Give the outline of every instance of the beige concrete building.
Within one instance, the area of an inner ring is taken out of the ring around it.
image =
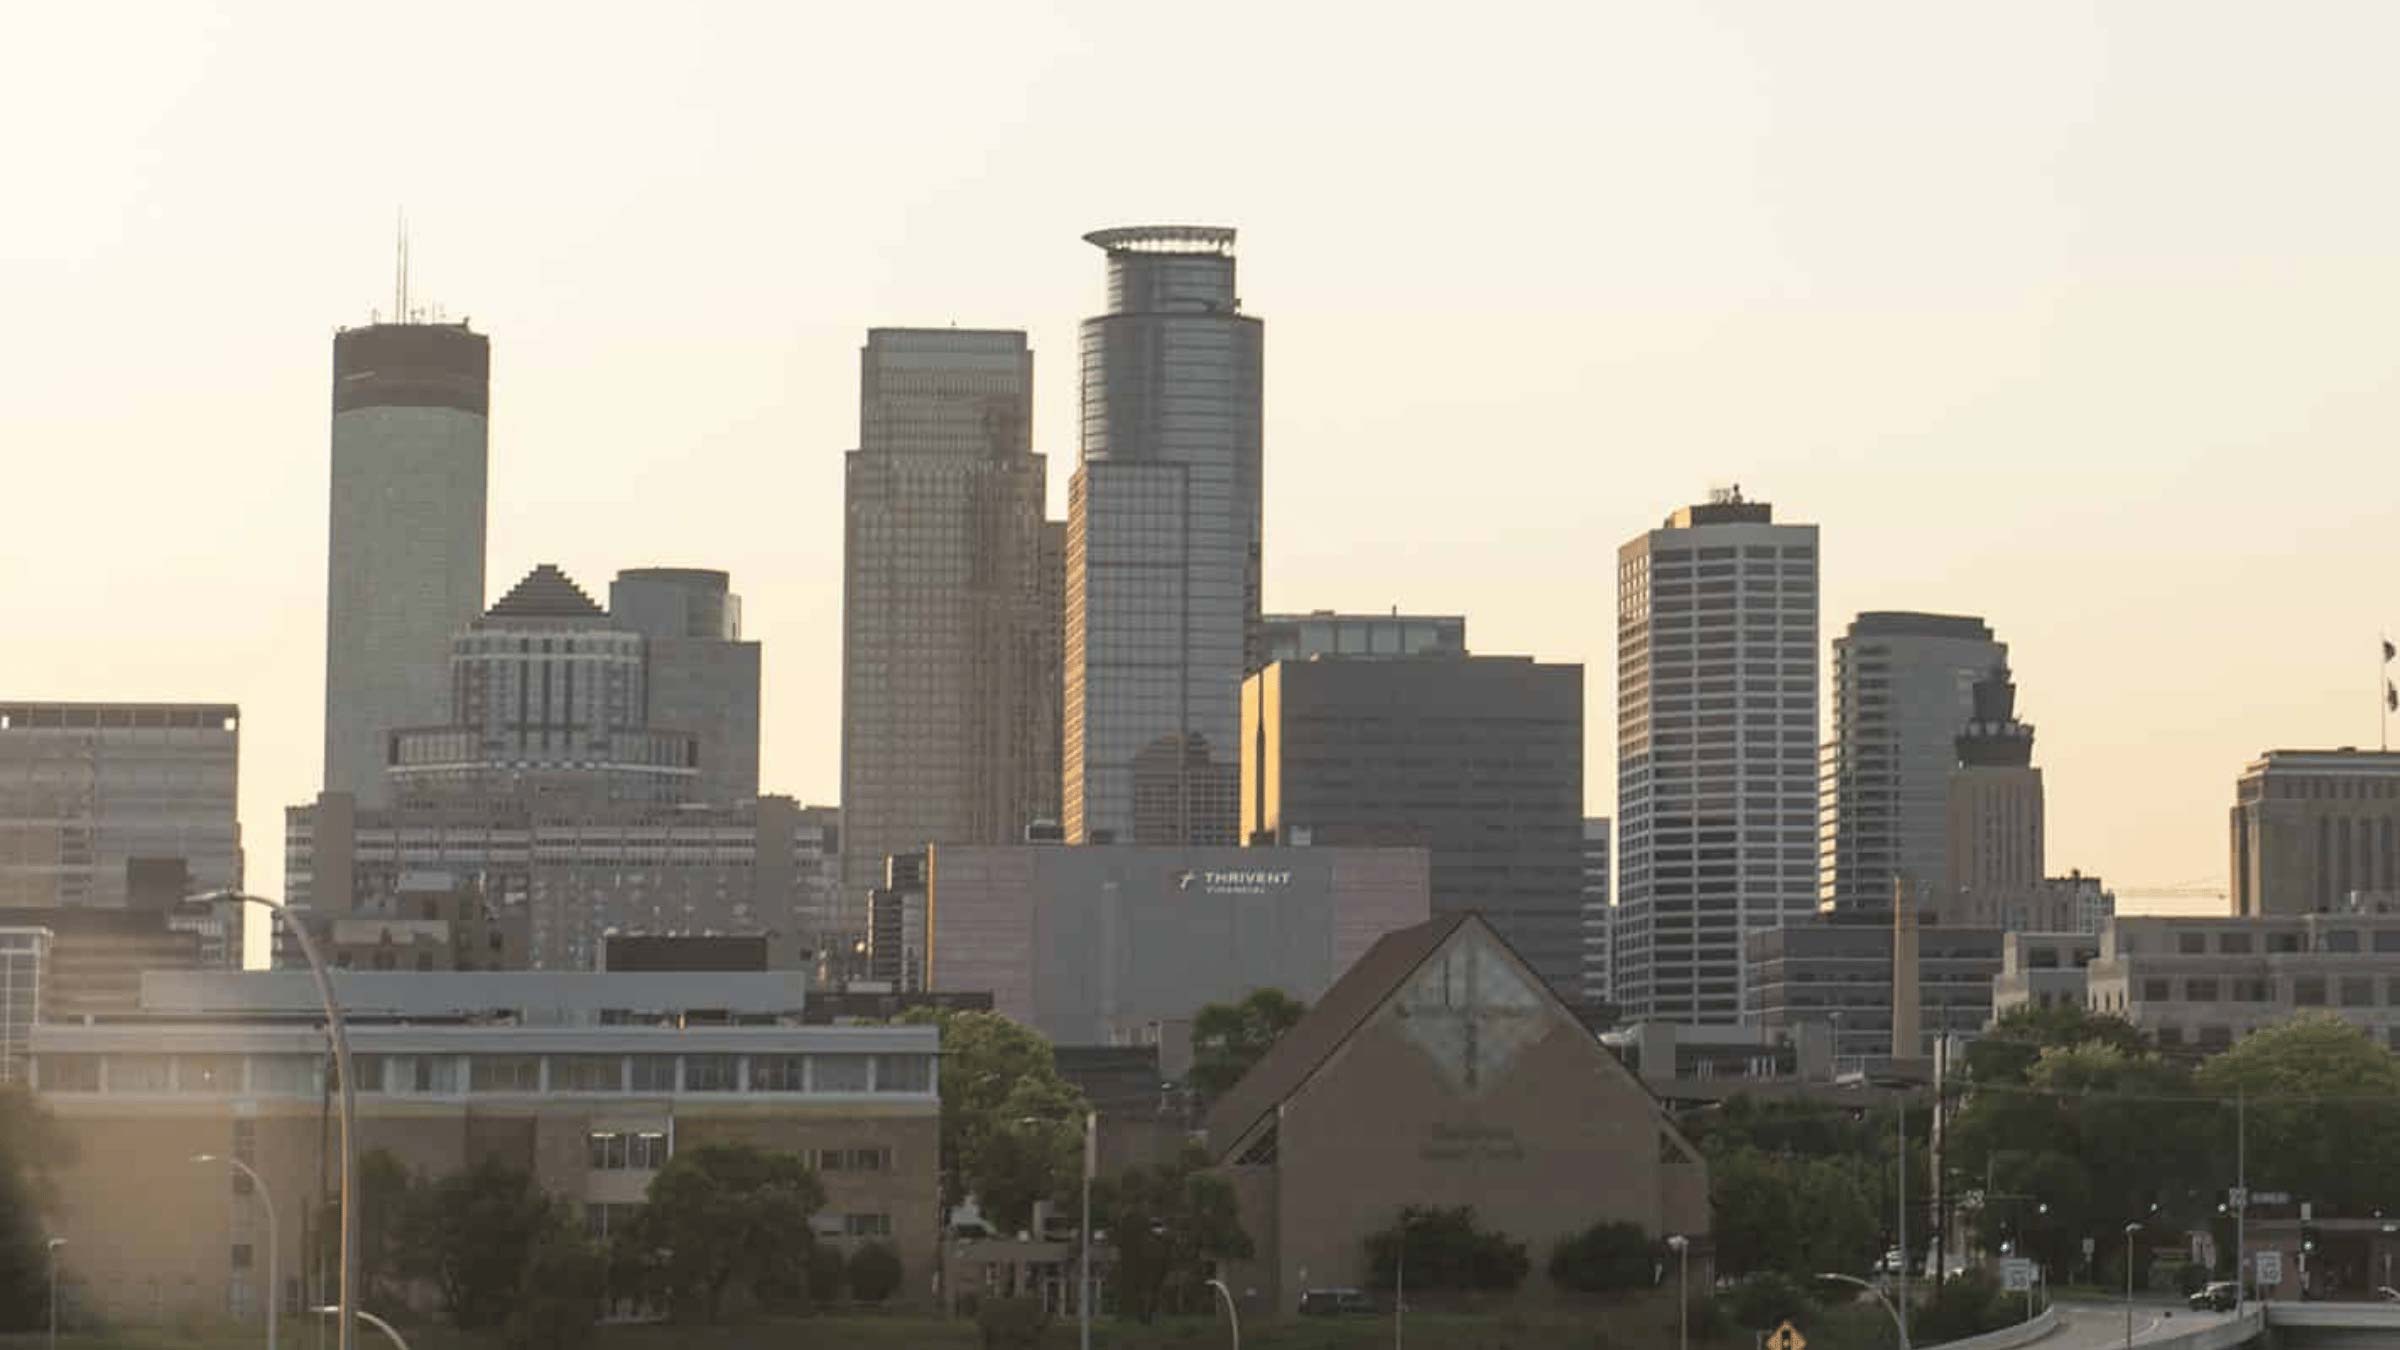
[[[2354,896],[2370,906],[2392,906],[2400,891],[2400,753],[2369,752],[2346,748],[2327,751],[2275,750],[2249,765],[2238,780],[2231,822],[2232,911],[2245,915],[2282,915],[2332,911],[2348,906]]]
[[[1602,1220],[1631,1221],[1652,1235],[1687,1234],[1693,1241],[1693,1278],[1709,1287],[1708,1188],[1706,1165],[1637,1077],[1603,1046],[1479,916],[1456,914],[1389,935],[1359,960],[1209,1113],[1207,1147],[1234,1184],[1256,1257],[1229,1270],[1226,1280],[1254,1313],[1292,1312],[1303,1289],[1368,1285],[1367,1235],[1394,1225],[1404,1206],[1473,1206],[1478,1222],[1525,1243],[1534,1268],[1521,1293],[1530,1300],[1551,1297],[1545,1264],[1557,1242]]]
[[[2266,918],[2119,917],[2110,923],[2088,971],[2087,1006],[2126,1018],[2156,1037],[2162,1048],[2223,1049],[2251,1031],[2306,1013],[2333,1013],[2365,1029],[2378,1041],[2400,1050],[2400,915],[2356,911]]]
[[[2003,935],[2002,970],[1993,982],[1993,1014],[1995,1018],[2021,1006],[2083,1006],[2088,994],[2088,966],[2099,955],[2100,941],[2098,935],[2070,931],[2011,932]]]
[[[407,984],[441,980],[451,995],[490,988],[491,976],[428,976],[338,977],[381,1014],[352,1027],[361,1150],[387,1149],[415,1173],[439,1177],[493,1157],[524,1170],[584,1212],[590,1232],[603,1237],[642,1203],[651,1177],[679,1150],[732,1141],[803,1153],[817,1169],[828,1199],[815,1221],[821,1239],[845,1246],[888,1240],[902,1256],[905,1298],[927,1294],[937,1252],[938,1032],[932,1028],[698,1024],[699,1015],[741,1020],[745,1006],[792,984],[792,976],[711,976],[681,981],[686,994],[733,1006],[625,1021],[660,1001],[662,982],[643,976],[542,977],[508,1022],[432,1024],[391,1015],[413,1001]],[[333,1273],[309,1266],[311,1216],[338,1193],[323,1033],[288,1008],[299,985],[277,973],[254,1015],[237,1019],[45,1025],[35,1029],[36,1092],[80,1144],[75,1160],[57,1176],[63,1267],[84,1306],[110,1321],[167,1324],[262,1317],[271,1242],[278,1252],[285,1311],[322,1301]],[[270,1234],[267,1199],[224,1165],[193,1162],[202,1153],[242,1159],[259,1172],[280,1222]],[[183,979],[180,1002],[207,1004],[210,982]],[[632,1006],[607,1015],[611,988]]]

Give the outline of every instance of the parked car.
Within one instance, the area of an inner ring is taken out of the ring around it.
[[[1305,1290],[1300,1298],[1298,1310],[1301,1315],[1335,1316],[1349,1314],[1373,1314],[1376,1310],[1373,1300],[1363,1291],[1351,1287]]]
[[[2236,1307],[2238,1300],[2237,1286],[2231,1281],[2219,1281],[2210,1283],[2188,1296],[2191,1309],[2205,1311],[2230,1311]]]

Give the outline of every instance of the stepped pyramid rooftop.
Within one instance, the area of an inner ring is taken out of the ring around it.
[[[488,610],[484,617],[486,623],[498,620],[562,620],[607,622],[609,615],[555,565],[545,563],[538,566]]]

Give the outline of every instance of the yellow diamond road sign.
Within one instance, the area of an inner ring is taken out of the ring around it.
[[[1806,1339],[1789,1321],[1785,1321],[1774,1331],[1768,1334],[1765,1341],[1767,1350],[1805,1350]]]

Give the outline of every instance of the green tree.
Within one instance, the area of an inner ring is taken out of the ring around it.
[[[1369,1234],[1365,1240],[1372,1285],[1385,1290],[1396,1287],[1404,1255],[1407,1290],[1494,1292],[1515,1289],[1531,1269],[1525,1244],[1511,1240],[1503,1233],[1475,1225],[1472,1207],[1443,1208],[1404,1206],[1395,1225]]]
[[[624,1263],[645,1270],[653,1287],[666,1297],[678,1315],[714,1322],[723,1316],[725,1295],[740,1282],[762,1300],[774,1289],[805,1289],[813,1240],[808,1218],[824,1205],[825,1195],[814,1173],[796,1155],[739,1145],[710,1145],[676,1154],[651,1180],[645,1202],[620,1239]]]
[[[903,1268],[899,1257],[892,1247],[882,1242],[867,1242],[851,1253],[846,1270],[847,1283],[853,1297],[863,1303],[880,1304],[897,1292],[903,1280]]]
[[[1026,1228],[1036,1201],[1060,1196],[1081,1177],[1081,1123],[1088,1107],[1081,1093],[1058,1076],[1051,1045],[1037,1033],[996,1013],[913,1008],[903,1020],[940,1025],[944,1061],[940,1078],[943,1205],[952,1207],[972,1195],[995,1228],[1008,1233]]]
[[[1664,1244],[1652,1238],[1637,1224],[1620,1221],[1603,1221],[1560,1242],[1553,1251],[1549,1266],[1550,1279],[1565,1288],[1596,1293],[1651,1286],[1666,1251]]]
[[[42,1217],[49,1209],[53,1194],[52,1171],[72,1158],[71,1139],[21,1084],[0,1087],[0,1329],[29,1330],[41,1325],[47,1313],[47,1258]]]
[[[1189,1083],[1204,1099],[1213,1100],[1229,1090],[1306,1012],[1306,1005],[1276,988],[1259,988],[1236,1003],[1211,1003],[1201,1008],[1194,1017],[1191,1030],[1193,1062],[1189,1071]]]
[[[552,1206],[551,1218],[527,1254],[517,1295],[506,1321],[506,1343],[511,1350],[579,1350],[592,1342],[609,1271],[605,1254],[574,1225],[562,1204]]]
[[[2400,1060],[2351,1024],[2329,1014],[2306,1015],[2256,1032],[2209,1060],[2196,1075],[2201,1092],[2225,1099],[2245,1098],[2249,1182],[2253,1187],[2286,1191],[2317,1206],[2318,1213],[2363,1216],[2373,1209],[2400,1210],[2400,1149],[2366,1146],[2368,1142],[2400,1140]]]
[[[1171,1163],[1134,1168],[1094,1185],[1094,1227],[1108,1232],[1114,1259],[1113,1276],[1119,1307],[1147,1324],[1162,1310],[1191,1310],[1200,1305],[1199,1292],[1214,1262],[1250,1257],[1254,1246],[1239,1221],[1237,1204],[1229,1182],[1207,1169],[1206,1152],[1192,1147]]]
[[[848,1265],[840,1249],[827,1245],[813,1246],[807,1265],[808,1272],[807,1287],[810,1303],[820,1306],[835,1303],[843,1298],[848,1286]]]
[[[505,1324],[522,1288],[527,1267],[536,1248],[562,1220],[557,1204],[528,1174],[489,1158],[469,1169],[417,1187],[395,1234],[401,1271],[434,1283],[451,1323],[465,1331]]]
[[[2008,1238],[2055,1271],[2069,1271],[2081,1262],[2080,1239],[2116,1234],[2126,1220],[2148,1220],[2157,1206],[2164,1222],[2200,1222],[2214,1199],[2203,1205],[2215,1173],[2217,1110],[2198,1100],[2191,1074],[2180,1064],[2124,1045],[2122,1036],[2112,1035],[2043,1047],[2020,1074],[2013,1061],[1996,1080],[1976,1079],[1974,1093],[1955,1116],[1949,1140],[1960,1178],[1988,1194],[1976,1221],[1987,1246]]]
[[[2044,1051],[2069,1049],[2095,1044],[2114,1049],[2127,1056],[2140,1056],[2154,1048],[2141,1031],[2123,1018],[2091,1010],[2079,1004],[2036,1005],[2023,1003],[2002,1015],[1967,1050],[1967,1074],[1971,1082],[1982,1085],[2024,1083]]]
[[[1857,1272],[1866,1270],[1882,1247],[1890,1222],[1880,1200],[1885,1191],[1879,1174],[1890,1166],[1885,1160],[1777,1154],[1742,1145],[1714,1152],[1710,1157],[1712,1226],[1717,1270],[1734,1277],[1774,1272],[1802,1279],[1821,1271]]]

